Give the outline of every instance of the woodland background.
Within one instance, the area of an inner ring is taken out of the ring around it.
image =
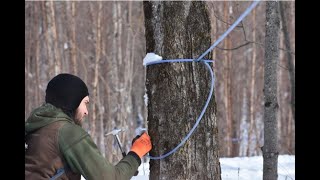
[[[33,109],[44,103],[45,90],[48,82],[53,76],[63,72],[75,74],[82,78],[88,85],[90,95],[89,116],[84,127],[91,135],[104,155],[112,162],[117,162],[122,156],[112,137],[103,135],[115,128],[126,128],[127,130],[119,135],[128,152],[137,127],[146,128],[146,121],[147,109],[144,101],[145,87],[145,68],[142,64],[146,54],[143,6],[142,1],[94,1],[96,2],[26,1],[25,6],[25,121]],[[263,82],[264,60],[265,3],[261,2],[213,51],[213,67],[215,75],[215,94],[217,106],[217,117],[219,132],[220,157],[226,157],[263,155],[260,146],[263,146]],[[278,64],[278,88],[277,92],[279,105],[278,124],[280,154],[295,155],[295,85],[294,81],[295,51],[295,3],[290,1],[281,1],[280,9],[281,15],[280,56]],[[252,2],[246,1],[207,1],[211,21],[212,33],[212,42],[215,42]]]

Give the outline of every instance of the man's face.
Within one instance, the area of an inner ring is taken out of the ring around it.
[[[89,103],[89,97],[87,96],[83,98],[80,104],[76,110],[75,115],[75,123],[81,126],[85,116],[88,115],[88,111],[87,106]]]

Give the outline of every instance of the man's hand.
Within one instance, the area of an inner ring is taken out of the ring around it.
[[[132,146],[136,140],[141,137],[141,135],[137,135],[132,141]]]
[[[133,139],[132,143],[133,143],[130,151],[132,151],[134,152],[141,158],[150,151],[152,147],[150,137],[145,131],[141,136],[137,136],[137,137]]]

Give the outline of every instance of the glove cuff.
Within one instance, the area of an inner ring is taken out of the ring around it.
[[[127,155],[130,155],[134,157],[137,161],[140,166],[141,163],[141,159],[138,154],[137,155],[134,151],[130,151]]]

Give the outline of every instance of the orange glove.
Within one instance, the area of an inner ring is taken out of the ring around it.
[[[141,158],[150,151],[152,147],[150,137],[145,131],[141,136],[134,141],[130,151],[132,151],[134,152]]]

